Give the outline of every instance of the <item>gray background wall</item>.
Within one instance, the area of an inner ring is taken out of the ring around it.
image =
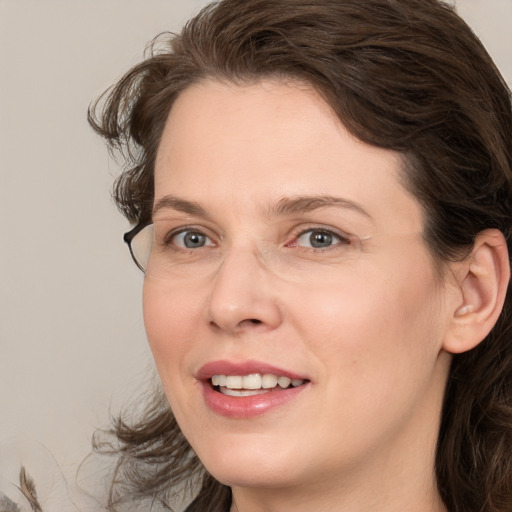
[[[65,474],[70,474],[89,449],[92,430],[107,423],[109,407],[115,410],[148,380],[152,366],[143,331],[140,302],[141,276],[131,262],[120,238],[129,225],[115,210],[108,193],[117,170],[100,141],[85,124],[87,104],[140,59],[145,43],[163,29],[176,29],[205,2],[201,0],[0,0],[0,398],[0,442],[19,436],[40,440],[55,456]],[[512,0],[457,0],[457,7],[487,46],[508,81],[512,84]]]

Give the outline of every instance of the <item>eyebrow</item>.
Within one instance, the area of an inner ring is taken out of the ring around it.
[[[304,213],[323,208],[335,207],[339,207],[353,210],[371,219],[370,215],[362,206],[355,202],[350,200],[333,196],[323,195],[321,196],[302,196],[290,198],[282,198],[273,206],[269,210],[270,215],[279,216],[284,216],[293,214]],[[155,203],[152,213],[154,217],[160,211],[166,209],[171,209],[191,215],[206,218],[210,218],[209,214],[199,203],[179,198],[172,195],[166,195]]]
[[[209,216],[206,211],[199,203],[178,198],[172,195],[166,195],[155,203],[152,213],[153,217],[160,211],[164,209],[171,209],[194,216],[209,218]]]
[[[359,204],[350,200],[333,196],[323,195],[321,196],[301,196],[293,198],[283,198],[277,202],[275,206],[271,208],[270,213],[280,216],[309,212],[317,209],[333,207],[339,207],[353,210],[371,219],[371,215]]]

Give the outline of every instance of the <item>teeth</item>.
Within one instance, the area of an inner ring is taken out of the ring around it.
[[[291,386],[296,387],[303,385],[305,381],[301,379],[293,379],[283,376],[279,377],[273,374],[250,374],[245,376],[225,375],[215,375],[210,379],[214,387],[221,387],[230,390],[239,390],[235,393],[225,392],[231,396],[248,396],[256,393],[252,391],[272,389],[278,387],[285,389]]]
[[[260,374],[249,374],[251,375],[244,376],[242,380],[242,388],[250,390],[254,390],[261,389],[262,385],[262,378]]]
[[[291,379],[287,377],[281,377],[278,379],[278,383],[280,387],[285,388],[289,387],[291,383]]]
[[[225,386],[228,388],[233,389],[242,389],[243,377],[241,376],[226,376],[226,382]]]
[[[237,397],[250,396],[265,393],[269,392],[268,391],[259,389],[257,390],[233,390],[226,387],[224,387],[221,392],[225,395]]]
[[[225,386],[226,384],[226,376],[224,375],[214,375],[212,378],[212,384],[215,386]]]
[[[278,377],[274,375],[270,374],[265,374],[262,379],[262,386],[264,389],[268,389],[276,387],[278,382]]]

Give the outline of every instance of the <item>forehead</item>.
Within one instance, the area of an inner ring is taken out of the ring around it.
[[[166,195],[176,195],[208,205],[228,205],[247,208],[251,205],[276,202],[285,197],[324,195],[339,196],[360,204],[372,215],[389,224],[402,217],[403,229],[419,229],[422,223],[421,209],[418,202],[401,184],[403,160],[399,153],[365,144],[351,135],[324,100],[311,88],[303,84],[270,80],[242,86],[212,81],[202,82],[185,89],[172,108],[163,133],[155,168],[155,201]]]

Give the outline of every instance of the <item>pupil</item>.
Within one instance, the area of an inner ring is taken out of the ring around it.
[[[328,233],[318,232],[316,232],[311,234],[310,239],[311,245],[316,248],[327,247],[331,245],[332,243],[332,237],[333,236]]]
[[[198,233],[187,233],[184,238],[184,243],[187,248],[195,248],[202,247],[205,242],[205,236]]]

